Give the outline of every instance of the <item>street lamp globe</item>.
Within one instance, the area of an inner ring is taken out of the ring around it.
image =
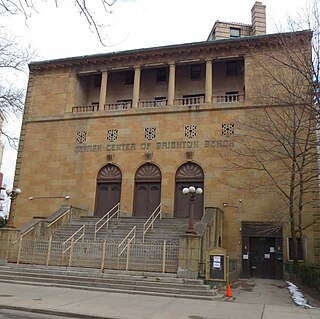
[[[20,194],[21,193],[21,189],[19,188],[17,188],[13,191],[17,194]]]
[[[190,186],[189,188],[189,192],[192,194],[196,192],[196,188],[194,186]]]
[[[187,188],[183,188],[182,192],[185,196],[186,195],[189,193],[189,188],[185,187]]]
[[[6,194],[9,195],[11,192],[12,194],[12,189],[11,188],[7,188],[6,190]]]
[[[196,194],[199,195],[201,195],[203,192],[202,188],[197,188],[196,190]]]

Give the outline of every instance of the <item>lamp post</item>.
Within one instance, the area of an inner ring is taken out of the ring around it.
[[[188,196],[189,200],[189,223],[188,228],[186,232],[188,234],[192,234],[196,235],[196,232],[194,228],[194,205],[195,197],[202,194],[203,192],[202,188],[196,188],[193,186],[188,187],[190,188],[183,188],[182,193],[187,196]]]
[[[10,197],[11,201],[8,220],[6,227],[9,228],[15,228],[13,224],[13,205],[14,201],[19,194],[21,193],[21,189],[19,188],[12,189],[8,188],[7,190],[6,188],[6,194]]]

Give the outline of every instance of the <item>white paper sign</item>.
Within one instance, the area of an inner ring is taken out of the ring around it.
[[[266,259],[270,259],[270,254],[264,254],[264,258]]]
[[[221,257],[219,256],[214,256],[214,262],[216,262],[220,263],[221,261]]]
[[[213,268],[219,268],[220,270],[220,262],[214,262],[213,264]]]
[[[248,254],[244,254],[243,257],[244,260],[247,260],[248,258]]]
[[[274,253],[275,252],[275,248],[274,247],[270,247],[270,253]]]

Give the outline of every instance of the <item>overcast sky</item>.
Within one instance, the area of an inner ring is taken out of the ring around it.
[[[61,0],[57,2],[61,5],[56,9],[54,0],[48,0],[46,4],[38,8],[38,13],[34,13],[29,20],[25,21],[23,17],[15,16],[1,17],[0,25],[4,26],[17,36],[18,41],[25,44],[31,44],[32,48],[36,49],[38,54],[36,60],[44,60],[132,49],[200,41],[205,41],[213,25],[216,20],[231,22],[251,23],[251,9],[255,1],[251,0],[120,0],[112,7],[112,13],[99,12],[101,22],[107,26],[105,30],[107,35],[106,46],[101,46],[94,33],[90,32],[84,18],[78,14],[74,7],[74,0]],[[285,30],[289,16],[293,17],[299,15],[307,6],[310,0],[262,0],[266,6],[267,18],[267,33],[273,33]],[[4,182],[10,186],[13,180],[16,153],[6,144],[1,170],[4,174]],[[22,86],[26,86],[27,77],[21,77]],[[101,0],[88,0],[92,3]],[[20,124],[15,124],[16,129]]]

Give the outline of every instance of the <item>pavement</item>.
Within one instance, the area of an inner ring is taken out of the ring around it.
[[[248,279],[250,280],[242,280],[231,286],[232,298],[225,298],[225,288],[218,289],[219,293],[213,301],[190,299],[116,293],[43,286],[37,286],[9,283],[0,283],[0,309],[8,309],[32,312],[38,314],[43,314],[43,318],[47,318],[51,315],[57,315],[70,318],[113,319],[242,319],[273,319],[277,318],[286,319],[320,319],[320,308],[306,309],[294,304],[289,293],[285,282],[276,280]]]

